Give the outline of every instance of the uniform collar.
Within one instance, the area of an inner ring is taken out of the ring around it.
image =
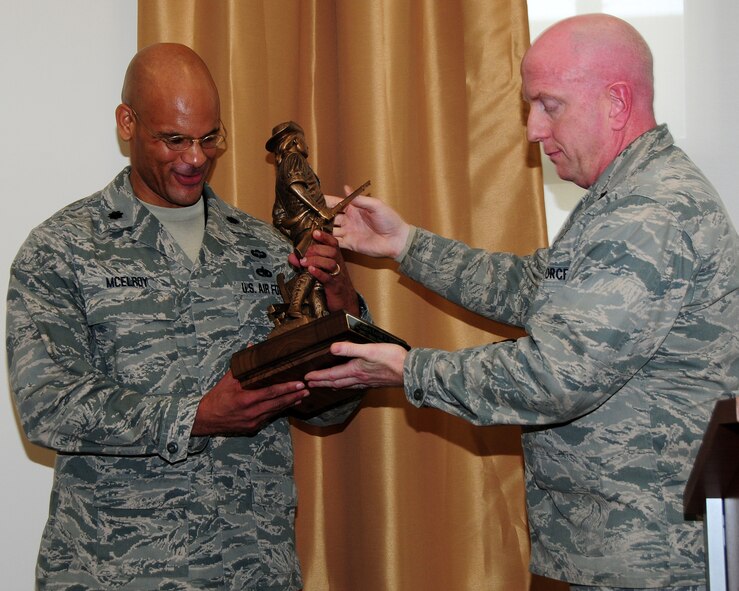
[[[575,206],[555,238],[553,244],[566,234],[578,218],[591,208],[594,204],[607,196],[611,187],[619,187],[630,176],[641,169],[657,154],[673,145],[674,141],[666,125],[662,124],[646,132],[637,138],[614,159]]]
[[[106,231],[124,230],[131,228],[139,217],[147,213],[134,194],[130,181],[130,166],[125,168],[103,189],[99,219],[101,230]]]
[[[166,249],[163,239],[162,226],[159,221],[140,201],[135,195],[130,182],[130,165],[121,171],[102,192],[100,215],[98,220],[100,225],[99,229],[103,233],[118,232],[128,232],[133,240],[139,241],[166,253]]]
[[[645,167],[647,163],[662,151],[674,145],[674,140],[668,129],[666,124],[661,124],[638,137],[619,154],[604,171],[591,187],[588,193],[599,198],[606,194],[610,186],[622,184],[631,175]]]
[[[165,250],[162,240],[162,227],[158,220],[140,201],[134,194],[130,181],[130,165],[121,171],[102,192],[98,223],[100,232],[105,233],[118,231],[130,233],[132,238],[150,245],[161,251]],[[237,242],[239,235],[251,233],[246,215],[231,208],[215,195],[210,186],[206,182],[203,193],[206,216],[206,227],[204,242],[212,251],[217,252]]]

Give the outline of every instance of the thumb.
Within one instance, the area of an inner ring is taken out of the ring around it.
[[[360,358],[364,358],[364,349],[368,346],[347,341],[340,341],[332,344],[330,348],[331,353],[337,356]]]

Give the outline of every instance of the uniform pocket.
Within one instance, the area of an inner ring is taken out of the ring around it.
[[[571,544],[579,553],[589,556],[601,556],[604,548],[604,531],[608,516],[608,503],[603,500],[599,461],[578,454],[546,452],[540,448],[526,451],[528,479],[535,487],[529,496],[529,517],[531,529],[554,541],[561,541],[567,545]]]
[[[142,576],[149,577],[166,576],[183,576],[187,573],[188,523],[186,509],[189,498],[189,482],[187,477],[177,476],[166,476],[148,479],[132,476],[130,480],[110,480],[98,482],[94,495],[94,502],[97,513],[97,525],[98,545],[97,553],[100,579],[110,583]]]
[[[174,299],[169,292],[123,288],[101,291],[88,301],[87,320],[94,339],[95,357],[99,364],[105,364],[105,369],[115,377],[133,383],[141,383],[142,389],[153,389],[157,384],[147,382],[149,378],[160,377],[176,359],[175,326],[177,311]]]
[[[89,325],[133,321],[140,319],[147,321],[156,320],[171,320],[175,318],[175,313],[174,299],[170,293],[166,291],[147,289],[121,288],[100,291],[89,298],[86,311]]]

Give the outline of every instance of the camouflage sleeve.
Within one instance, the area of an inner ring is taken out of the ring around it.
[[[22,425],[31,442],[60,451],[118,455],[159,455],[171,462],[184,458],[188,452],[202,448],[205,442],[195,439],[191,442],[189,436],[200,396],[179,397],[148,395],[108,379],[94,361],[93,342],[84,312],[84,306],[69,253],[50,246],[62,242],[45,235],[32,234],[21,249],[12,266],[7,303],[7,348],[10,379]]]
[[[505,253],[492,254],[484,250],[471,248],[460,242],[442,237],[419,228],[406,256],[402,260],[399,270],[447,299],[483,316],[517,326],[523,326],[531,300],[535,296],[546,265],[547,249],[541,249],[529,256],[523,257]]]
[[[528,337],[452,352],[416,348],[409,353],[404,369],[405,391],[410,403],[439,408],[478,424],[548,424],[571,420],[598,407],[642,367],[662,343],[676,319],[688,291],[696,257],[690,243],[668,210],[640,197],[621,202],[618,210],[593,221],[581,237],[568,265],[567,281],[542,280],[525,324]],[[467,278],[475,276],[475,269],[495,268],[501,257],[492,254],[493,263],[479,264],[482,254],[455,253],[456,260],[468,261],[468,266],[448,263],[445,274],[459,273]],[[482,299],[491,299],[480,287],[473,287]],[[506,290],[506,286],[491,285],[490,290],[496,293]],[[520,279],[517,284],[527,288],[529,279]],[[426,284],[426,272],[416,275]],[[517,297],[508,293],[507,299],[514,302]],[[519,278],[523,271],[515,271],[515,278]],[[434,277],[432,283],[439,284],[440,280]],[[512,314],[520,313],[514,305]],[[553,249],[550,259],[558,255]],[[436,255],[434,260],[446,260]]]

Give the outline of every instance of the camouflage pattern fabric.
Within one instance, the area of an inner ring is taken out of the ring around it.
[[[109,590],[297,590],[303,586],[294,546],[296,494],[293,478],[293,455],[287,419],[277,420],[251,437],[189,437],[199,399],[226,373],[232,352],[264,339],[273,327],[267,316],[267,306],[280,300],[276,280],[277,272],[289,273],[286,257],[293,247],[273,227],[225,204],[205,186],[207,226],[198,261],[194,265],[156,219],[133,195],[126,168],[102,191],[70,205],[32,231],[12,265],[8,297],[7,338],[11,383],[22,424],[31,441],[58,451],[48,522],[43,535],[37,569],[38,589]],[[311,420],[315,425],[342,422],[357,404],[356,400]]]
[[[573,583],[608,586],[650,587],[704,584],[702,523],[683,519],[682,493],[715,401],[739,391],[738,237],[718,196],[699,170],[674,143],[665,125],[642,135],[615,159],[577,206],[551,247],[525,257],[481,251],[418,229],[400,270],[447,298],[485,316],[527,329],[528,337],[454,352],[413,348],[404,367],[406,395],[411,403],[438,408],[480,425],[507,424],[526,425],[523,436],[533,572]]]

